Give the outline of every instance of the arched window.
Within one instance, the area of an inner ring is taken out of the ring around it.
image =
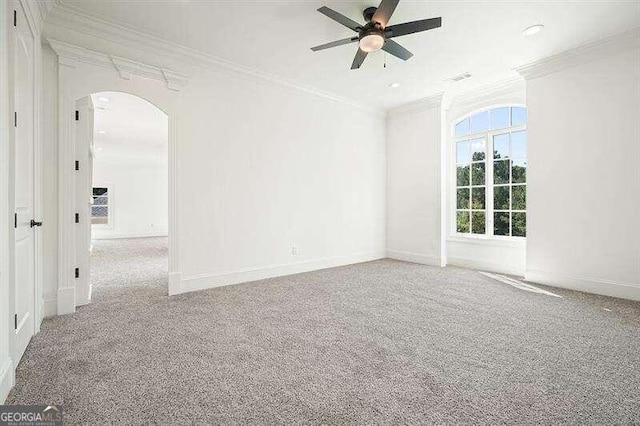
[[[526,108],[518,106],[502,106],[475,113],[456,122],[453,129],[453,144],[455,156],[455,187],[454,232],[459,235],[479,235],[503,237],[526,237],[526,206],[527,138],[526,128],[527,114]]]

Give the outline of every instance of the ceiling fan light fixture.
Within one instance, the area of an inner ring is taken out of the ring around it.
[[[363,36],[359,42],[359,46],[361,50],[368,53],[373,52],[380,50],[383,46],[385,41],[383,36],[381,34],[374,33]]]

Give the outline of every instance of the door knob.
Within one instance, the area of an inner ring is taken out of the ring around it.
[[[36,221],[32,219],[31,219],[30,223],[30,227],[38,226],[38,227],[42,226],[43,223],[41,222]]]

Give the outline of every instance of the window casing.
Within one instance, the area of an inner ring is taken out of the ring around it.
[[[501,106],[495,108],[479,111],[456,122],[453,127],[452,147],[454,168],[452,233],[456,235],[498,238],[526,238],[526,202],[527,140],[526,123],[527,115],[526,108],[519,106]]]
[[[93,187],[92,193],[91,222],[92,225],[109,225],[110,211],[110,192],[108,187]]]

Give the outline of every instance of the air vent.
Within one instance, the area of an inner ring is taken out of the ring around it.
[[[461,74],[460,74],[444,80],[446,82],[458,82],[471,77],[472,76],[470,73],[466,72]]]

